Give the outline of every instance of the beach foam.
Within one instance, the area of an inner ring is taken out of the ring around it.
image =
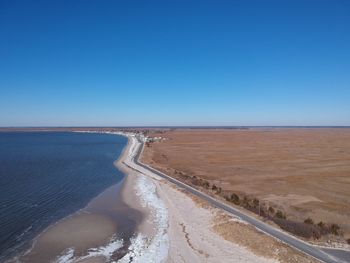
[[[108,244],[104,246],[101,246],[97,248],[90,248],[88,251],[87,255],[80,257],[74,257],[75,248],[70,248],[64,251],[54,262],[57,263],[71,263],[95,257],[103,257],[108,261],[110,260],[114,252],[115,252],[120,248],[123,246],[123,240],[114,238],[112,238]]]
[[[155,226],[155,234],[151,236],[146,235],[142,233],[137,233],[130,241],[129,252],[117,262],[125,263],[123,262],[153,262],[158,263],[165,262],[167,258],[169,249],[169,239],[167,231],[169,222],[168,219],[168,211],[163,201],[158,196],[156,190],[157,189],[155,183],[149,178],[141,174],[138,174],[136,183],[134,186],[135,193],[139,198],[142,206],[148,208],[150,212],[150,216]],[[138,141],[134,135],[120,132],[103,132],[105,133],[123,135],[128,137],[130,144],[126,154],[125,163],[133,166],[133,159],[135,156],[139,145]],[[110,256],[118,249],[122,247],[123,241],[119,239],[120,247],[116,246],[114,250],[111,250],[109,254],[101,254],[101,252],[106,250],[102,248],[91,250],[88,255],[80,258],[69,258],[68,256],[73,253],[67,249],[66,255],[62,255],[62,259],[74,260],[64,262],[73,262],[91,257],[104,256],[110,260]]]
[[[168,225],[168,211],[163,201],[158,196],[156,190],[156,186],[153,181],[143,175],[138,175],[138,177],[134,189],[141,202],[141,205],[150,209],[151,213],[151,218],[157,228],[154,236],[146,236],[140,232],[130,240],[129,252],[117,262],[129,262],[132,258],[132,262],[153,262],[158,263],[165,262],[167,258],[169,249],[169,239],[167,231]],[[70,248],[64,251],[54,262],[57,263],[69,263],[78,262],[87,259],[97,257],[104,257],[109,262],[116,262],[111,260],[112,255],[123,246],[123,240],[114,238],[113,237],[107,245],[96,248],[89,249],[87,255],[80,257],[74,257],[75,248]]]
[[[146,237],[140,233],[136,237],[131,240],[131,245],[129,248],[130,252],[123,257],[119,262],[129,262],[131,257],[134,262],[164,262],[167,258],[169,247],[169,240],[167,232],[168,224],[168,212],[166,207],[162,200],[157,196],[155,184],[149,179],[142,175],[139,175],[135,189],[136,193],[139,197],[143,206],[151,208],[153,219],[157,227],[156,234],[152,237]]]
[[[74,258],[74,248],[69,248],[63,252],[54,262],[57,263],[68,263],[73,262]]]

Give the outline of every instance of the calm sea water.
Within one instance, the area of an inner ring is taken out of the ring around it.
[[[58,132],[10,132],[8,133],[0,133],[0,262],[29,246],[31,240],[39,233],[52,223],[86,206],[89,201],[108,187],[118,182],[123,178],[123,174],[114,167],[113,162],[118,158],[127,142],[126,138],[121,136],[105,134]]]

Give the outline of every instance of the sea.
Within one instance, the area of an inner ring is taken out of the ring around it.
[[[124,177],[123,173],[116,168],[113,163],[119,157],[127,143],[127,137],[113,134],[66,132],[0,132],[0,263],[29,248],[33,239],[48,226],[86,206],[92,199],[109,187],[121,181]]]

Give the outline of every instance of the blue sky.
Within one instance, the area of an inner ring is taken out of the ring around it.
[[[15,1],[0,1],[0,126],[90,126],[177,125],[350,125],[350,1],[344,0],[330,1],[152,1]]]

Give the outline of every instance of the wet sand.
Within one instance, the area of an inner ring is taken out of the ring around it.
[[[115,164],[127,175],[121,184],[111,187],[96,198],[84,209],[78,213],[63,220],[50,228],[39,237],[37,245],[27,257],[28,262],[49,262],[43,259],[42,251],[51,247],[45,247],[45,243],[50,241],[50,235],[56,243],[60,236],[63,240],[61,248],[67,248],[64,254],[54,262],[108,262],[120,258],[121,254],[113,256],[113,251],[121,251],[119,239],[109,242],[115,231],[119,234],[128,229],[128,222],[120,219],[121,215],[134,220],[132,241],[123,248],[129,250],[120,261],[129,263],[131,258],[136,262],[235,262],[264,262],[269,263],[276,262],[274,249],[269,255],[256,255],[250,248],[243,247],[235,242],[228,241],[214,231],[213,224],[217,211],[214,213],[211,208],[206,208],[180,189],[170,184],[149,171],[142,168],[132,162],[138,143],[131,134],[128,144],[120,158]],[[69,248],[70,242],[77,248],[72,252]],[[296,262],[293,257],[295,252],[286,256],[293,259],[291,262]],[[89,246],[97,249],[84,252]],[[275,249],[281,250],[280,244],[277,244]],[[298,262],[312,262],[308,260],[298,260]],[[72,240],[67,240],[67,236],[72,236]],[[228,222],[232,222],[230,216]],[[114,244],[110,247],[105,245]]]
[[[199,207],[188,196],[151,173],[143,170],[135,171],[132,159],[135,153],[136,139],[130,136],[128,144],[120,158],[114,164],[126,175],[122,182],[109,188],[90,202],[87,207],[51,226],[38,237],[32,250],[19,259],[24,262],[110,262],[120,259],[121,262],[130,262],[131,257],[137,262],[178,262],[182,260],[189,262],[215,262],[219,261],[238,262],[244,259],[248,262],[275,262],[268,259],[257,256],[250,251],[226,241],[211,229],[213,216],[210,211]]]
[[[139,178],[140,174],[134,170],[126,166],[124,162],[127,160],[130,149],[132,145],[130,137],[128,137],[128,144],[123,153],[119,159],[115,161],[114,165],[125,174],[128,175],[124,178],[122,190],[120,190],[120,194],[124,203],[130,208],[134,211],[138,211],[142,215],[142,219],[138,223],[136,227],[136,232],[141,233],[145,235],[150,237],[154,236],[156,227],[152,221],[152,211],[147,207],[142,205],[140,198],[136,193],[135,187]]]
[[[138,209],[146,211],[137,205],[138,201],[134,192],[130,190],[134,181],[125,176],[122,182],[110,187],[90,202],[88,206],[50,226],[39,235],[35,240],[32,249],[19,258],[22,262],[47,262],[51,261],[64,262],[70,259],[80,262],[105,262],[109,259],[115,260],[121,258],[128,252],[128,248],[130,244],[130,239],[135,233],[143,220],[143,214]],[[119,157],[121,161],[125,153],[128,149],[129,143]],[[133,208],[125,203],[124,199],[133,204]],[[115,163],[119,167],[121,163],[117,161]],[[112,246],[116,251],[109,251]]]
[[[156,209],[163,212],[161,214],[165,220],[158,220],[157,229],[153,229],[157,233],[148,236],[155,239],[149,246],[144,246],[144,253],[140,253],[134,257],[135,262],[228,262],[236,263],[241,262],[261,263],[262,262],[270,263],[279,262],[292,262],[309,263],[314,261],[302,254],[292,249],[271,237],[261,233],[253,227],[243,223],[238,219],[231,216],[218,209],[213,208],[203,201],[193,196],[151,172],[133,162],[133,157],[137,150],[137,146],[127,156],[125,162],[135,176],[127,178],[136,178],[136,182],[140,183],[140,181],[147,185],[153,185],[153,190],[147,188],[146,195],[152,195],[162,203]],[[245,231],[245,235],[239,235],[239,242],[223,236],[215,228],[224,229],[225,233],[229,231],[229,225],[233,222],[240,222],[238,228]],[[263,253],[256,248],[262,246],[261,243],[265,244]],[[131,138],[135,146],[140,144]]]

